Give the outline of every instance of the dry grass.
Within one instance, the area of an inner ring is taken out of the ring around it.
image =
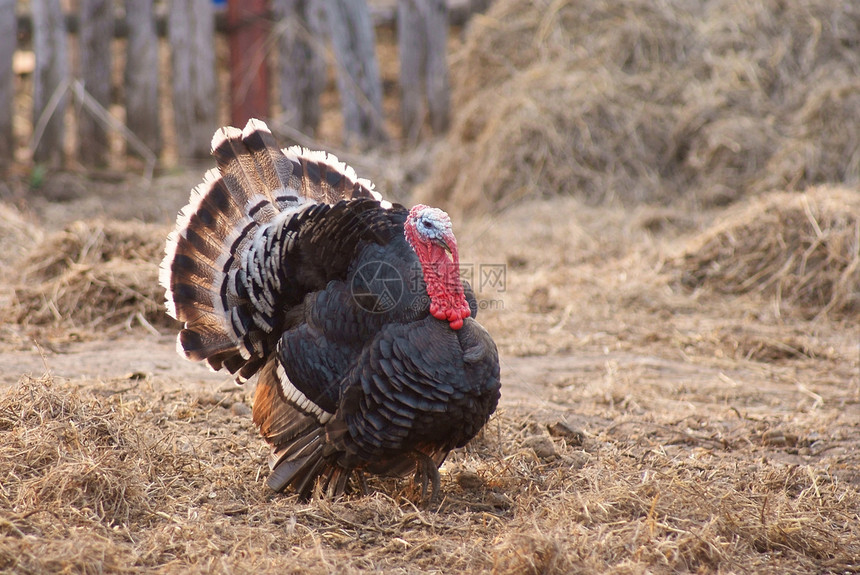
[[[692,205],[721,205],[746,195],[776,189],[792,191],[827,182],[853,185],[860,181],[860,157],[857,153],[860,57],[855,45],[860,29],[858,6],[837,0],[767,1],[752,4],[731,0],[648,2],[644,0],[599,3],[589,0],[499,0],[485,16],[475,18],[462,51],[452,59],[452,84],[459,109],[446,144],[434,165],[446,167],[435,171],[420,193],[422,200],[472,212],[502,209],[522,198],[570,194],[590,202],[617,200],[628,205],[644,200],[664,203],[682,201]]]
[[[55,384],[50,376],[37,379],[25,378],[16,388],[6,390],[0,402],[0,434],[3,438],[0,474],[4,479],[0,495],[0,570],[7,572],[123,572],[169,563],[185,543],[171,542],[177,534],[169,513],[182,513],[191,521],[196,505],[206,500],[219,482],[230,483],[235,496],[254,483],[254,462],[236,457],[235,465],[224,468],[220,461],[237,447],[230,437],[247,435],[247,428],[216,417],[220,409],[184,398],[162,403],[152,393],[144,402],[136,392],[126,393],[135,381],[116,382],[99,389],[82,392],[71,386]],[[209,411],[216,411],[213,433],[197,436],[178,431],[177,424],[194,424],[195,420],[207,420]],[[219,468],[201,469],[200,456]],[[198,542],[205,549],[207,540]]]
[[[17,322],[24,325],[74,327],[91,329],[141,324],[174,325],[164,313],[163,292],[157,282],[157,266],[161,256],[166,231],[163,227],[131,221],[74,221],[65,230],[51,235],[28,252],[22,264],[21,282],[16,288],[10,311]]]
[[[778,314],[797,313],[810,317],[830,315],[835,318],[857,317],[860,312],[860,192],[822,186],[802,195],[781,193],[771,194],[743,205],[695,238],[673,265],[680,271],[682,284],[689,288],[705,288],[725,294],[758,293],[772,298]]]
[[[244,397],[153,393],[143,381],[96,382],[84,390],[45,377],[23,381],[0,398],[0,570],[16,573],[71,572],[224,572],[257,569],[291,572],[487,572],[498,573],[771,571],[784,573],[853,572],[860,556],[860,542],[855,529],[860,499],[857,483],[840,479],[841,470],[856,463],[856,455],[827,456],[857,433],[845,418],[828,437],[818,437],[809,421],[794,423],[748,417],[671,421],[667,418],[616,411],[613,424],[600,415],[607,405],[584,398],[575,420],[593,428],[586,435],[539,414],[508,408],[495,417],[484,435],[446,464],[443,482],[445,500],[435,509],[420,509],[409,501],[417,495],[407,481],[374,481],[371,496],[300,504],[291,496],[271,496],[262,485],[264,453],[247,417],[232,417],[230,408]],[[778,460],[798,451],[815,454],[818,464],[784,464]]]
[[[0,271],[5,272],[14,268],[28,248],[34,243],[41,241],[42,237],[42,231],[38,225],[31,221],[15,207],[4,203],[0,203]]]

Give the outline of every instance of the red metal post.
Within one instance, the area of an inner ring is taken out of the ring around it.
[[[241,128],[251,117],[265,119],[269,114],[269,69],[267,64],[266,43],[270,28],[268,0],[228,0],[227,15],[229,34],[230,64],[230,108],[231,124]]]

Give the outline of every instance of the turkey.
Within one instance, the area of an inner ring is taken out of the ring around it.
[[[306,499],[316,491],[333,498],[346,492],[353,475],[364,492],[364,473],[403,476],[413,471],[423,497],[434,498],[440,488],[438,468],[451,450],[463,446],[483,428],[501,397],[497,348],[487,331],[474,319],[478,308],[470,285],[460,280],[458,247],[446,212],[419,204],[410,209],[383,201],[372,185],[332,155],[296,147],[280,150],[265,123],[251,119],[243,129],[226,127],[216,131],[211,146],[218,167],[207,172],[178,216],[175,230],[169,235],[159,278],[166,291],[167,313],[185,323],[177,338],[177,351],[189,360],[206,362],[213,370],[225,369],[240,383],[257,374],[252,416],[263,438],[271,445],[269,487],[277,492],[290,488]]]

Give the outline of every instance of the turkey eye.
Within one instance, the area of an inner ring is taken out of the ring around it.
[[[422,221],[423,226],[428,229],[432,227],[432,223],[430,221],[426,220]]]

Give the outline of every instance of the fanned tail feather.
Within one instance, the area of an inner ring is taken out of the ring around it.
[[[363,198],[382,200],[369,181],[359,179],[351,168],[325,152],[312,152],[299,147],[280,150],[265,123],[252,118],[242,130],[232,127],[220,128],[212,138],[212,152],[218,167],[207,172],[201,184],[194,188],[188,204],[179,212],[175,230],[169,235],[159,275],[160,282],[166,291],[166,308],[171,316],[186,323],[177,340],[177,350],[188,359],[207,362],[213,370],[224,368],[244,381],[263,366],[277,338],[269,318],[275,311],[275,294],[269,292],[249,293],[245,267],[254,242],[260,240],[262,231],[276,222],[282,222],[303,211],[308,205],[320,203],[332,204],[344,199]],[[290,249],[289,241],[282,246],[266,246],[256,256]],[[267,271],[277,260],[252,262],[260,270]],[[269,234],[263,239],[271,241],[277,235]],[[268,278],[277,286],[279,280]]]

